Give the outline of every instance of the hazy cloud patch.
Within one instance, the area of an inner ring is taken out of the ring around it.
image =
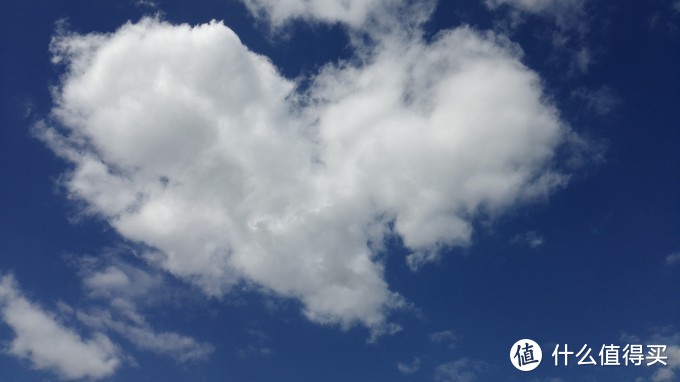
[[[478,380],[478,375],[488,370],[489,366],[487,363],[469,358],[462,358],[457,360],[439,365],[435,370],[435,382],[474,382]]]
[[[414,357],[413,361],[410,363],[400,363],[402,362],[397,363],[397,367],[399,371],[403,374],[408,375],[416,373],[421,367],[421,362],[420,358],[416,357]]]

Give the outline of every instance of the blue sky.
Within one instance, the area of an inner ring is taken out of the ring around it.
[[[0,189],[0,380],[5,381],[491,381],[676,381],[680,372],[680,164],[680,2],[674,0],[632,1],[564,0],[360,1],[289,0],[9,1],[0,4],[1,146],[3,185]],[[556,344],[577,350],[588,343],[595,357],[603,344],[666,344],[669,366],[636,366],[554,366],[551,354]],[[543,348],[543,363],[531,373],[515,369],[507,356],[514,342],[531,338]]]

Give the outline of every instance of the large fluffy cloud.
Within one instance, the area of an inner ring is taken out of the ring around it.
[[[505,40],[493,34],[481,35],[467,27],[441,33],[431,45],[416,41],[385,40],[364,67],[342,65],[328,68],[317,77],[313,93],[323,101],[312,111],[319,120],[320,139],[323,143],[325,171],[331,176],[336,200],[350,199],[350,204],[394,223],[394,229],[414,252],[408,261],[414,268],[437,256],[441,246],[467,245],[472,237],[471,217],[481,211],[492,214],[525,199],[545,194],[566,180],[546,167],[562,137],[563,129],[553,109],[542,102],[540,84],[537,76],[519,63],[519,52]]]
[[[243,280],[283,296],[299,299],[309,320],[347,327],[358,322],[377,331],[385,329],[387,313],[404,302],[385,282],[380,248],[386,235],[397,234],[412,252],[408,260],[413,269],[437,258],[442,248],[470,244],[474,217],[493,215],[524,202],[544,196],[567,180],[551,168],[555,152],[568,133],[553,107],[544,101],[539,76],[521,64],[520,50],[503,38],[464,27],[441,33],[430,43],[415,34],[382,37],[354,63],[337,63],[324,67],[304,92],[280,74],[269,60],[248,50],[231,30],[218,21],[193,27],[148,19],[125,25],[113,34],[61,35],[51,44],[55,61],[65,64],[67,69],[57,90],[51,119],[37,127],[42,140],[74,166],[62,179],[72,198],[84,202],[89,212],[102,217],[124,237],[147,247],[147,260],[218,297]],[[89,281],[94,284],[124,284],[120,273],[109,272]]]
[[[48,370],[58,373],[62,379],[99,379],[112,375],[121,363],[118,349],[103,333],[98,333],[89,339],[84,339],[73,330],[66,327],[53,316],[45,311],[40,307],[26,299],[18,288],[12,276],[5,276],[0,279],[0,317],[15,333],[15,337],[9,345],[7,352],[15,356],[29,360],[35,369]]]

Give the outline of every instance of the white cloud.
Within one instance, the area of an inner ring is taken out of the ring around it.
[[[586,7],[588,0],[484,0],[484,4],[491,10],[496,12],[502,17],[496,23],[496,28],[511,33],[526,23],[527,18],[532,18],[542,21],[540,28],[535,34],[539,39],[548,42],[552,47],[548,61],[559,66],[566,64],[561,70],[566,69],[569,75],[586,73],[595,60],[586,38],[591,28],[589,17]]]
[[[413,361],[410,363],[403,363],[399,362],[397,365],[398,370],[403,374],[407,375],[416,373],[421,367],[421,362],[420,358],[416,357],[415,357]]]
[[[491,9],[496,9],[505,5],[516,12],[518,12],[546,17],[554,19],[558,26],[564,28],[574,27],[579,20],[584,17],[584,10],[585,0],[484,0],[485,5]]]
[[[374,28],[376,23],[381,24],[388,20],[394,21],[393,16],[399,17],[402,28],[412,23],[417,24],[424,21],[434,8],[437,2],[433,0],[426,0],[410,3],[399,0],[345,0],[341,1],[333,0],[241,0],[252,14],[269,22],[271,26],[277,28],[285,25],[293,20],[303,20],[310,22],[339,23],[355,29],[365,30]]]
[[[135,0],[135,5],[142,8],[153,9],[158,9],[159,5],[157,1],[151,0]]]
[[[644,341],[638,337],[626,334],[622,335],[622,340],[629,344],[664,345],[666,345],[666,350],[662,355],[667,357],[666,361],[667,367],[660,364],[654,365],[654,372],[649,380],[653,382],[672,382],[677,380],[676,374],[680,368],[680,332],[676,332],[673,327],[669,327],[655,328],[655,333]],[[645,382],[645,378],[640,377],[636,381]]]
[[[526,245],[534,249],[541,247],[544,243],[544,239],[541,235],[534,231],[528,231],[523,234],[519,234],[513,237],[511,241],[512,244],[517,244]]]
[[[473,382],[477,380],[478,374],[485,371],[489,366],[485,363],[467,358],[463,358],[458,360],[440,365],[435,369],[435,382]]]
[[[676,252],[667,256],[666,255],[665,262],[667,266],[672,266],[680,264],[680,252]]]
[[[145,306],[156,305],[169,298],[171,288],[167,285],[160,274],[151,273],[115,257],[109,257],[102,260],[91,258],[79,259],[80,274],[84,288],[91,298],[103,300],[107,306],[75,311],[76,316],[85,324],[100,331],[112,331],[122,336],[139,349],[169,356],[180,362],[205,360],[214,351],[214,347],[207,343],[202,343],[190,337],[173,332],[157,332],[147,322],[140,309],[140,305]]]
[[[273,351],[270,345],[270,338],[263,332],[259,330],[254,330],[252,329],[247,331],[251,340],[248,345],[238,350],[239,357],[246,358],[268,356],[272,354]]]
[[[289,20],[296,18],[318,20],[326,22],[340,22],[352,25],[359,25],[363,24],[368,16],[388,0],[348,0],[344,1],[322,0],[243,0],[244,4],[253,14],[267,18],[272,24],[277,25],[283,24]]]
[[[680,13],[680,1],[675,1],[673,4],[673,8],[678,12]]]
[[[655,371],[655,372],[652,376],[652,381],[657,382],[671,382],[676,380],[676,374],[680,368],[680,332],[672,332],[672,328],[668,327],[660,329],[658,333],[653,336],[648,344],[663,345],[667,345],[667,347],[664,355],[667,356],[667,367],[663,367]]]
[[[447,347],[451,349],[455,347],[457,342],[459,338],[453,331],[449,330],[443,331],[430,333],[429,338],[431,342],[439,344],[443,344],[447,346]]]
[[[106,270],[92,274],[88,278],[84,280],[85,285],[96,293],[107,293],[113,289],[119,289],[128,287],[130,285],[130,281],[127,275],[115,266],[109,266]]]
[[[159,300],[165,296],[167,290],[162,274],[152,273],[124,261],[120,258],[114,256],[108,257],[104,255],[102,260],[92,257],[86,257],[78,259],[79,274],[84,288],[89,297],[113,300],[122,298],[134,302],[140,300],[149,303],[151,298]]]
[[[680,368],[680,343],[678,343],[676,337],[676,342],[672,344],[668,345],[666,351],[664,355],[668,357],[667,361],[668,365],[667,367],[661,367],[653,373],[651,380],[655,382],[671,382],[676,381],[676,374]],[[657,343],[662,345],[666,343]]]
[[[41,370],[48,370],[56,373],[64,380],[82,379],[100,379],[112,375],[120,365],[121,361],[117,347],[104,335],[100,333],[95,334],[89,339],[84,339],[73,330],[62,325],[55,317],[29,301],[20,293],[13,276],[3,276],[0,282],[0,313],[4,322],[11,327],[15,334],[14,338],[6,351],[10,354],[30,361],[34,368]]]
[[[563,8],[581,7],[584,1],[582,0],[484,0],[486,5],[493,8],[498,7],[502,5],[506,5],[517,8],[530,13],[552,12],[556,9]]]
[[[654,382],[671,382],[676,381],[675,377],[675,373],[672,369],[668,368],[663,368],[658,370],[656,370],[651,379]]]
[[[90,313],[78,312],[77,317],[84,323],[89,326],[97,328],[101,330],[111,330],[121,335],[133,344],[139,349],[169,356],[180,362],[197,361],[204,360],[215,350],[212,345],[205,343],[201,343],[190,337],[173,332],[156,332],[149,325],[144,322],[133,322],[123,319],[116,319],[112,317],[111,312],[107,311],[98,310]]]
[[[520,63],[521,51],[504,38],[464,27],[440,33],[430,44],[415,36],[388,36],[361,53],[361,63],[339,63],[326,66],[313,80],[310,89],[299,93],[295,83],[282,77],[268,59],[249,51],[231,30],[218,21],[192,27],[145,19],[110,34],[60,35],[52,42],[54,61],[64,63],[68,69],[57,91],[51,120],[36,127],[41,139],[74,166],[62,179],[72,198],[85,202],[90,213],[105,218],[124,238],[155,249],[146,253],[146,259],[214,296],[224,295],[239,281],[250,282],[276,294],[301,300],[305,315],[314,322],[348,327],[360,323],[379,333],[397,330],[385,320],[390,310],[405,306],[403,299],[386,285],[380,251],[384,235],[396,233],[413,252],[408,263],[415,269],[438,258],[442,248],[471,244],[472,222],[477,216],[493,217],[504,210],[547,195],[567,182],[568,177],[553,169],[555,153],[571,133],[544,98],[539,77]],[[112,268],[88,279],[94,291],[99,284],[122,289],[128,280]]]
[[[611,88],[607,86],[603,86],[594,90],[583,88],[578,88],[572,92],[572,96],[580,99],[584,101],[587,108],[592,112],[603,117],[610,114],[620,105],[621,100]]]

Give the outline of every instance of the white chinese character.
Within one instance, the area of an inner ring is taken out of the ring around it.
[[[663,360],[667,360],[668,356],[664,356],[661,354],[665,354],[666,349],[667,345],[648,345],[648,355],[646,358],[648,367],[657,363],[662,363],[665,367],[668,363]]]
[[[577,363],[579,365],[597,365],[597,363],[594,358],[590,355],[592,348],[589,348],[587,344],[586,343],[576,355],[576,357],[580,357],[581,357]],[[585,350],[585,354],[582,357],[581,356],[584,352]],[[588,362],[584,359],[589,358]],[[587,347],[587,352],[586,350]]]
[[[629,363],[639,367],[642,363],[644,358],[643,349],[643,345],[637,344],[631,345],[627,344],[623,349],[623,356],[622,356],[625,361],[625,365],[628,367]]]
[[[603,345],[599,353],[600,359],[600,364],[603,366],[620,366],[619,356],[619,352],[620,346],[616,346],[612,344],[610,345]]]
[[[568,346],[566,343],[564,346],[564,351],[559,352],[559,344],[557,344],[552,354],[554,358],[555,364],[555,366],[559,366],[558,356],[563,355],[564,357],[564,366],[568,366],[568,357],[569,355],[573,355],[574,354],[573,350],[572,352],[568,351]]]

